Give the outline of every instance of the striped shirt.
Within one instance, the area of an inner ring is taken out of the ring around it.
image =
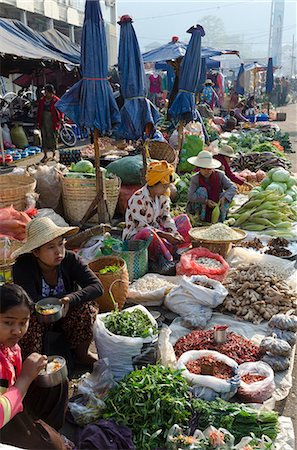
[[[22,401],[22,397],[18,389],[14,385],[18,376],[21,374],[22,363],[20,347],[17,344],[11,348],[0,345],[0,428],[7,424],[15,415],[23,410]]]

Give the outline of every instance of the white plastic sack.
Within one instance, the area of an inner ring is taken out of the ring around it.
[[[163,366],[168,367],[175,368],[176,364],[176,356],[172,345],[169,340],[169,339],[171,332],[170,328],[166,325],[163,325],[161,329],[159,334],[158,345],[159,355],[158,359]]]
[[[235,396],[239,383],[239,378],[237,374],[238,370],[238,364],[232,359],[227,356],[215,351],[205,350],[194,350],[183,353],[180,357],[177,362],[177,368],[183,371],[182,374],[190,385],[204,387],[209,388],[219,393],[227,393],[232,391]],[[186,364],[190,361],[199,359],[206,356],[211,356],[217,360],[223,362],[233,369],[234,376],[229,380],[222,379],[215,377],[211,375],[199,375],[192,373],[186,368]]]
[[[275,388],[274,377],[274,373],[271,367],[267,364],[261,361],[251,362],[244,363],[239,366],[238,372],[241,377],[248,374],[257,375],[261,375],[267,377],[263,380],[252,383],[245,383],[241,378],[240,385],[238,390],[238,394],[241,400],[248,403],[262,403],[271,397]]]
[[[38,214],[37,212],[36,218],[48,217],[49,218],[58,226],[62,227],[66,227],[70,225],[65,221],[63,217],[56,213],[53,209],[49,208],[41,208],[43,209],[38,209]]]
[[[228,293],[228,292],[220,282],[211,279],[205,276],[193,275],[195,276],[189,277],[183,276],[180,282],[180,285],[172,289],[165,299],[165,306],[170,310],[178,314],[188,323],[193,326],[204,328],[206,324],[211,317],[212,313],[212,308],[215,308],[223,302]],[[204,282],[214,287],[213,289],[207,288],[203,286],[194,284],[197,281]]]
[[[175,286],[172,282],[158,274],[152,274],[148,273],[141,278],[132,283],[129,287],[127,298],[133,303],[140,304],[144,304],[147,306],[161,306],[163,302],[166,295]],[[138,286],[139,286],[140,282],[145,285],[146,282],[150,283],[154,281],[156,279],[156,284],[160,284],[161,286],[155,289],[151,289],[148,285],[147,290],[140,290]]]
[[[152,343],[157,340],[157,335],[155,336],[145,338],[137,337],[132,338],[130,337],[116,335],[107,330],[102,319],[111,313],[98,314],[93,327],[93,332],[95,343],[99,357],[108,359],[110,368],[116,381],[120,380],[127,374],[134,370],[133,363],[133,358],[140,356],[144,345]],[[138,309],[144,312],[149,318],[153,326],[157,327],[157,322],[146,308],[140,305],[125,309],[131,312],[132,310]]]

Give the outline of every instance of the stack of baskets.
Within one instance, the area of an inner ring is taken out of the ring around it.
[[[176,168],[178,161],[178,155],[176,151],[170,144],[166,142],[154,141],[150,141],[148,145],[148,148],[151,159],[158,160],[165,160]]]
[[[80,222],[96,195],[96,179],[94,178],[87,179],[77,178],[71,178],[63,177],[62,182],[62,192],[64,209],[65,215],[69,222]],[[114,215],[121,187],[121,181],[117,176],[109,179],[103,178],[105,186],[107,201],[107,205],[110,217],[111,219]],[[98,220],[96,214],[88,221],[95,224]]]
[[[17,175],[10,174],[6,175],[0,175],[0,208],[8,207],[12,205],[16,210],[22,211],[26,209],[26,194],[34,192],[36,185],[36,180],[30,176],[26,175]]]

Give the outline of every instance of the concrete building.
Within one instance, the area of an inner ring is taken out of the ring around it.
[[[17,19],[37,31],[43,31],[54,28],[69,36],[73,42],[80,42],[81,30],[83,24],[85,0],[0,0],[0,14],[1,18]],[[100,4],[105,23],[109,60],[109,65],[114,65],[117,61],[117,25],[116,0],[100,0]]]

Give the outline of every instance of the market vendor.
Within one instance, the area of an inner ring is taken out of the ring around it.
[[[221,163],[213,158],[211,153],[207,150],[203,150],[195,157],[188,158],[189,163],[199,168],[199,172],[192,176],[190,186],[188,198],[188,210],[192,213],[197,213],[201,222],[211,222],[211,217],[212,211],[219,203],[220,211],[219,221],[223,222],[226,218],[230,203],[236,193],[236,187],[222,171],[216,171],[221,165]]]
[[[218,104],[218,99],[219,99],[217,94],[213,87],[215,85],[214,84],[211,79],[207,79],[204,84],[204,86],[202,92],[200,96],[200,101],[204,102],[213,110],[215,105]]]
[[[72,252],[65,250],[65,237],[78,231],[77,227],[58,227],[48,218],[36,218],[27,224],[26,231],[26,243],[11,256],[17,258],[13,268],[13,276],[14,282],[23,287],[32,300],[36,302],[43,298],[52,297],[57,297],[64,306],[64,317],[55,324],[64,334],[66,341],[75,352],[77,358],[80,363],[91,364],[97,359],[97,355],[89,352],[89,346],[93,337],[92,328],[98,311],[94,300],[102,295],[102,286],[99,280],[91,270],[85,265],[79,257]],[[35,351],[41,352],[46,325],[37,321],[35,311],[31,316],[30,325],[27,333],[20,341],[23,357]]]
[[[221,170],[223,170],[224,171],[226,176],[234,183],[238,184],[239,185],[245,185],[251,188],[254,187],[249,183],[242,177],[236,174],[231,170],[230,166],[231,162],[235,155],[234,151],[232,147],[228,145],[223,145],[219,150],[217,155],[214,155],[214,159],[218,160],[221,164]]]
[[[58,131],[60,127],[61,122],[63,118],[63,114],[57,109],[55,105],[59,98],[55,94],[55,90],[53,85],[47,84],[44,89],[44,96],[40,99],[38,104],[37,119],[37,125],[41,131],[42,141],[42,148],[44,153],[44,157],[42,158],[41,162],[47,162],[49,158],[48,157],[48,151],[53,151],[53,158],[55,158],[55,153],[57,149],[58,135]]]
[[[32,303],[24,289],[15,284],[4,284],[0,289],[0,378],[1,382],[0,397],[0,427],[1,443],[28,449],[53,449],[66,450],[65,441],[57,431],[63,426],[65,413],[68,400],[68,379],[51,388],[42,388],[35,384],[35,380],[41,370],[46,367],[48,360],[46,355],[35,353],[30,354],[22,363],[21,353],[18,342],[26,334],[29,324]]]
[[[243,112],[245,108],[246,104],[244,101],[241,101],[235,106],[234,111],[234,116],[237,120],[239,122],[249,122],[249,120],[245,117]]]
[[[185,214],[172,218],[170,212],[169,185],[173,181],[174,173],[174,167],[166,161],[156,161],[149,164],[147,170],[146,179],[146,183],[142,188],[135,192],[129,200],[125,218],[125,228],[123,232],[123,240],[151,240],[149,247],[149,257],[151,264],[150,270],[159,271],[159,273],[169,273],[172,267],[173,256],[178,246],[185,242],[190,242],[188,232],[191,227],[189,219]]]

